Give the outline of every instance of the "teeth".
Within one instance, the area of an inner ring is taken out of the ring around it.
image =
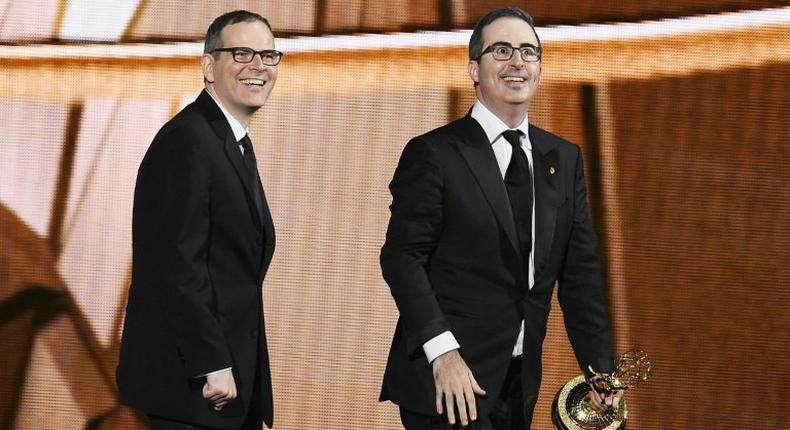
[[[525,80],[524,78],[520,77],[515,77],[507,76],[503,78],[503,79],[507,81],[518,82],[524,82]]]
[[[265,83],[263,80],[259,79],[242,79],[241,82],[245,84],[257,85],[261,86],[265,84]]]

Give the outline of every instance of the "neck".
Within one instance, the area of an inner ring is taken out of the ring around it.
[[[248,127],[253,113],[238,112],[230,108],[229,104],[224,101],[216,92],[213,87],[212,83],[206,83],[205,87],[207,91],[211,94],[214,99],[220,103],[225,110],[245,127]]]
[[[478,91],[478,100],[496,116],[506,124],[509,128],[513,129],[519,126],[524,120],[528,112],[528,105],[527,103],[515,105],[504,103],[490,103],[483,98]]]

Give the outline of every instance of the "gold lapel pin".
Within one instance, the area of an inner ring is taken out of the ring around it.
[[[550,167],[549,171],[550,175],[554,175],[556,171],[556,170],[553,166],[551,167]]]

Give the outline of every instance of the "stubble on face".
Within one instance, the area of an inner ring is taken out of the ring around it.
[[[519,124],[526,115],[530,101],[536,92],[540,80],[541,62],[525,62],[521,59],[519,51],[515,51],[509,61],[496,61],[490,53],[485,54],[477,61],[469,61],[469,73],[476,85],[477,97],[485,106],[501,119],[512,126]],[[515,17],[505,17],[494,21],[482,30],[483,50],[498,42],[504,42],[516,47],[526,43],[538,46],[537,37],[528,23]]]

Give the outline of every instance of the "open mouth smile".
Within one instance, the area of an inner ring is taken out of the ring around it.
[[[255,86],[264,86],[266,82],[265,80],[253,78],[248,78],[246,79],[241,79],[240,82],[246,85]]]

